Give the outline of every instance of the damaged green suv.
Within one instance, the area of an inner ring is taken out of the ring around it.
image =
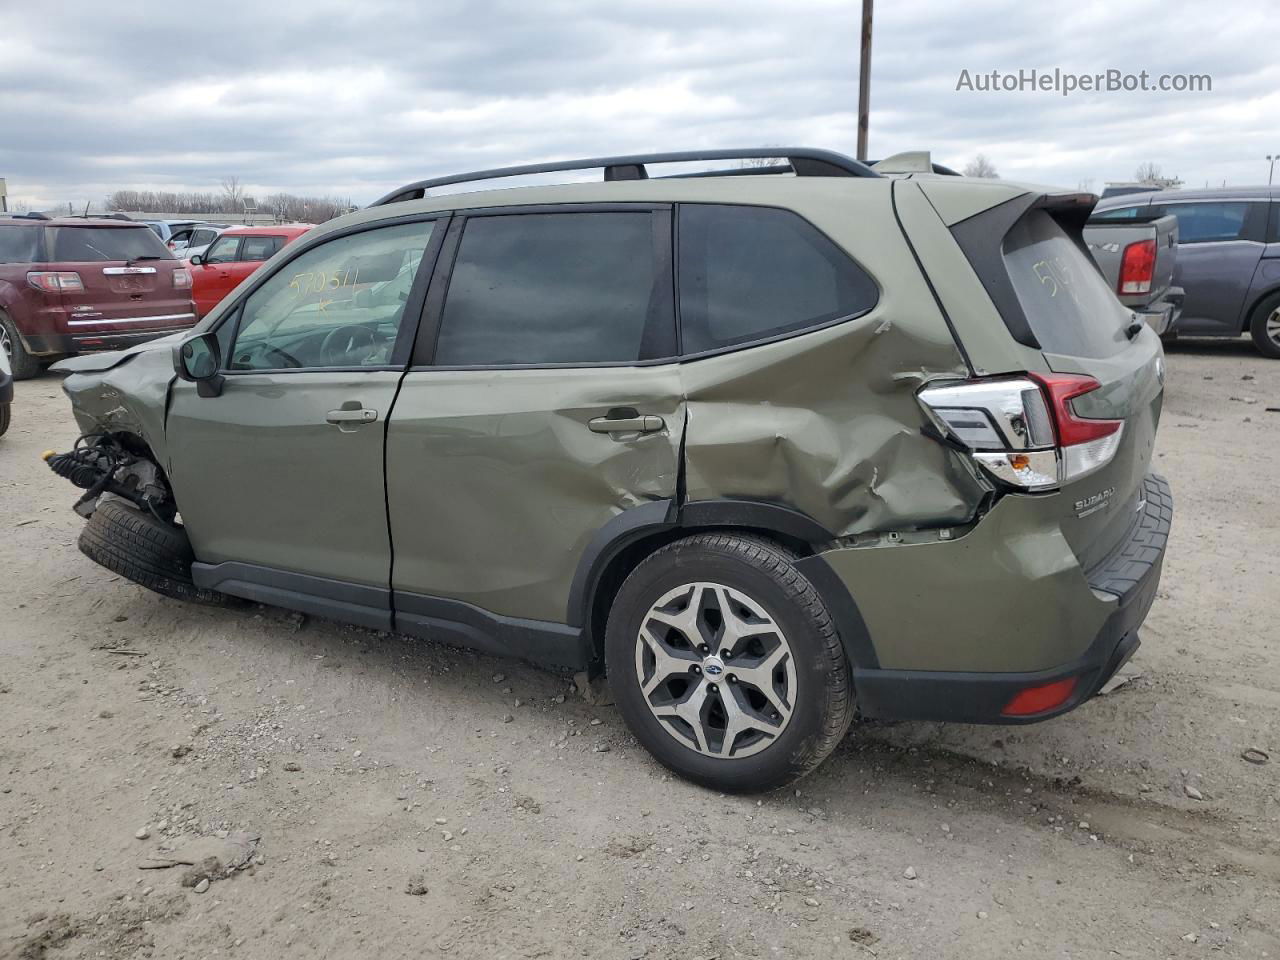
[[[103,565],[168,596],[206,600],[239,597],[609,677],[619,709],[637,738],[672,771],[720,790],[765,790],[807,773],[835,748],[854,716],[1011,723],[1055,717],[1088,699],[1133,651],[1158,583],[1172,505],[1167,484],[1149,471],[1165,376],[1159,339],[1112,295],[1081,241],[1094,196],[941,174],[925,163],[866,165],[824,150],[774,148],[611,158],[496,170],[413,183],[367,208],[324,225],[275,255],[188,334],[60,364],[83,436],[73,451],[47,457],[54,470],[84,489],[82,550]],[[603,167],[604,181],[428,196],[430,190],[467,181]],[[771,165],[656,176],[662,164],[778,157]]]

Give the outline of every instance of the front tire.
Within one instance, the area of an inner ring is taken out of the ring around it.
[[[110,495],[103,495],[81,532],[78,542],[80,550],[91,560],[131,581],[170,598],[214,605],[226,605],[233,599],[218,592],[198,587],[192,582],[191,567],[194,557],[188,538],[182,527],[167,523],[124,500]]]
[[[1250,334],[1256,349],[1265,356],[1272,359],[1280,359],[1280,293],[1276,293],[1263,300],[1254,311],[1250,325]]]
[[[606,633],[606,664],[617,705],[633,734],[665,766],[688,780],[725,792],[767,791],[798,779],[817,767],[844,737],[855,711],[849,667],[832,618],[815,587],[794,567],[795,555],[778,544],[748,535],[700,534],[668,544],[642,561],[622,584],[610,612]]]

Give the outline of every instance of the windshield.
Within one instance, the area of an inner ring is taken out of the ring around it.
[[[1036,209],[1016,223],[1005,237],[1003,247],[1005,266],[1031,329],[1045,352],[1082,357],[1106,357],[1121,351],[1128,342],[1124,332],[1130,316],[1103,279],[1095,265],[1047,212]]]
[[[173,259],[172,254],[150,229],[143,227],[95,227],[61,226],[54,229],[53,262],[66,262],[129,261],[141,258],[162,259]]]
[[[41,226],[2,226],[0,230],[0,263],[28,263],[37,262],[41,259],[39,253]]]

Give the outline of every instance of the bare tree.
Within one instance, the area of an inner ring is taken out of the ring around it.
[[[963,175],[967,177],[986,178],[999,178],[999,174],[991,160],[983,154],[980,153],[963,168]]]
[[[244,190],[237,176],[227,176],[222,178],[221,185],[225,206],[225,212],[241,212],[244,198]]]
[[[1151,160],[1140,164],[1136,170],[1134,176],[1135,181],[1142,183],[1154,183],[1162,179],[1162,170],[1160,166]]]

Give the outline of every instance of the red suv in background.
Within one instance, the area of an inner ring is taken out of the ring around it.
[[[192,327],[196,319],[191,293],[191,274],[147,225],[125,219],[55,218],[29,214],[0,220],[0,346],[10,358],[14,380],[35,376],[42,363],[85,351],[120,348]]]
[[[212,244],[205,253],[193,256],[190,260],[194,282],[194,298],[199,316],[205,315],[263,263],[286,245],[313,228],[310,224],[232,228],[225,231]]]

